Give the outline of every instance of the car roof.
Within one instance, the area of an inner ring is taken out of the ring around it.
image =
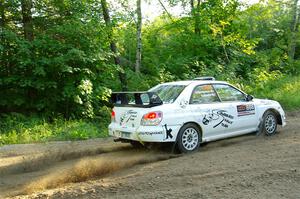
[[[179,81],[169,82],[163,83],[160,85],[183,85],[187,86],[191,84],[195,85],[202,84],[210,84],[215,83],[228,84],[227,82],[223,81],[206,80],[205,80],[187,80],[183,81]]]

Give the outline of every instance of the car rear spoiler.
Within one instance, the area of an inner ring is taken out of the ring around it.
[[[120,107],[124,106],[127,107],[139,107],[148,108],[161,105],[163,104],[162,100],[159,97],[155,92],[113,92],[111,96],[110,102],[115,106]]]

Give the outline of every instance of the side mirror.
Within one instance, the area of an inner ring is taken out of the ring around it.
[[[251,95],[247,95],[245,99],[247,101],[252,101],[254,97]]]

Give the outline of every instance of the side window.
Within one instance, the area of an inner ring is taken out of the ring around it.
[[[219,99],[214,90],[212,86],[213,85],[200,85],[195,88],[193,92],[190,100],[190,104],[197,104],[206,103],[219,102]]]
[[[245,99],[245,95],[243,93],[236,89],[228,85],[220,84],[215,84],[214,87],[219,96],[222,101],[244,101]]]

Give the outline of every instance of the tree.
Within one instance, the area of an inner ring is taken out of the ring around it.
[[[0,18],[1,16],[0,21],[0,42],[1,40],[0,46],[0,50],[2,59],[0,59],[0,68],[1,66],[4,67],[5,65],[4,58],[5,53],[3,49],[5,47],[3,47],[5,40],[4,41],[4,37],[3,33],[4,35],[5,21],[5,9],[4,0],[1,0],[0,3]]]
[[[101,0],[101,4],[103,15],[104,20],[107,28],[108,30],[108,35],[110,42],[110,48],[113,53],[115,65],[119,66],[122,70],[121,72],[120,69],[118,73],[121,84],[121,86],[123,91],[127,90],[127,84],[126,75],[123,68],[122,68],[119,55],[118,56],[118,52],[115,40],[113,38],[113,34],[112,25],[111,21],[107,4],[106,0]]]
[[[28,40],[28,41],[32,41],[34,39],[33,28],[33,23],[31,10],[32,8],[32,0],[21,0],[22,14],[22,18],[24,33],[24,38]]]
[[[1,17],[0,22],[0,26],[1,30],[0,28],[1,32],[2,32],[5,25],[5,9],[4,0],[1,0],[0,3],[0,17]]]
[[[200,33],[200,12],[201,0],[197,0],[197,4],[195,8],[194,4],[194,0],[192,0],[190,1],[191,9],[191,14],[194,19],[194,24],[195,22],[194,29],[195,34],[199,35]]]
[[[160,0],[158,0],[163,9],[166,13],[170,19],[170,20],[174,22],[172,15],[170,13],[164,5],[162,1]]]
[[[67,118],[72,117],[93,116],[103,106],[107,105],[111,90],[146,90],[150,87],[162,82],[184,79],[190,79],[196,76],[212,75],[222,79],[244,80],[248,78],[255,79],[261,72],[266,73],[279,70],[283,73],[299,72],[299,26],[300,14],[298,6],[300,0],[270,0],[266,3],[259,2],[248,7],[240,5],[238,0],[157,0],[165,12],[160,16],[144,24],[143,13],[141,9],[142,0],[130,1],[126,0],[110,1],[111,5],[105,0],[40,0],[0,0],[0,88],[1,92],[0,103],[0,112],[5,112],[42,113],[48,115],[62,114]],[[185,14],[178,16],[168,6],[182,5]],[[115,3],[124,3],[121,7]]]
[[[141,0],[137,0],[137,10],[136,8],[137,16],[137,33],[136,40],[137,38],[136,51],[136,57],[135,72],[138,73],[140,72],[141,64],[141,60],[142,42],[142,21],[141,4]]]
[[[289,56],[291,60],[294,60],[296,45],[296,37],[298,33],[299,29],[300,17],[300,11],[298,7],[298,0],[294,0],[294,3],[292,9],[292,19],[290,28],[291,32],[291,38],[289,46]]]

